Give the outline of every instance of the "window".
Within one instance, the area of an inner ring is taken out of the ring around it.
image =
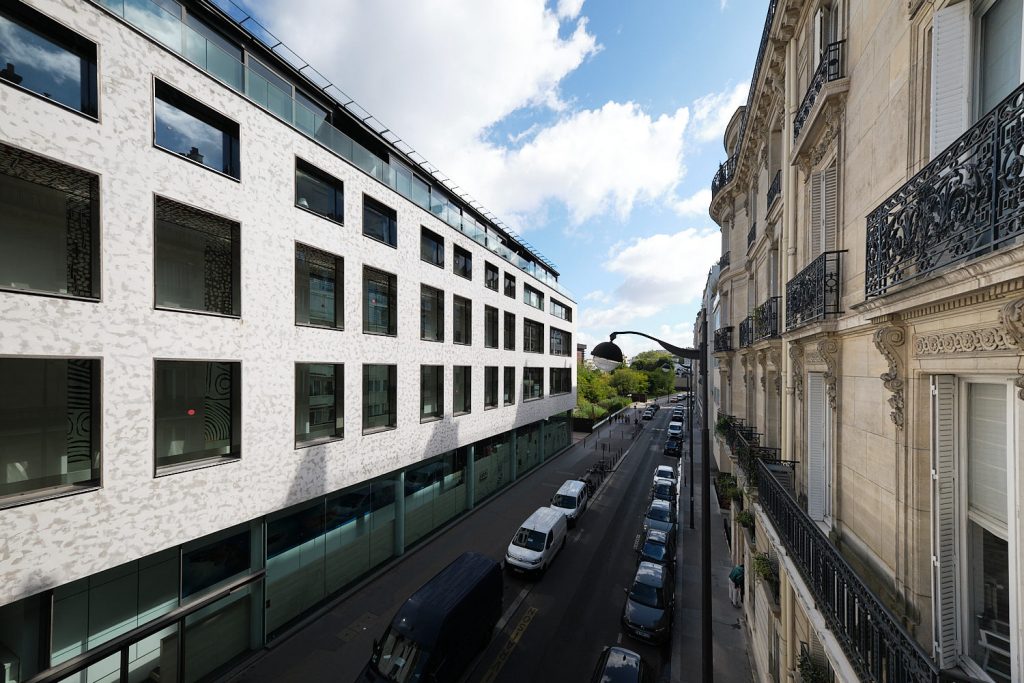
[[[424,227],[421,227],[421,260],[441,268],[444,268],[444,241],[442,237]]]
[[[0,288],[98,299],[100,295],[99,260],[99,202],[98,181],[96,176],[5,145],[0,143],[0,235]]]
[[[469,366],[454,366],[453,371],[453,391],[454,395],[453,412],[454,415],[466,414],[471,412],[471,386],[472,368]]]
[[[455,274],[468,279],[472,279],[472,256],[470,252],[458,246],[453,246],[454,258],[454,266],[453,270]]]
[[[363,331],[370,334],[397,335],[397,323],[396,276],[375,269],[364,265],[363,278]]]
[[[806,394],[807,404],[807,511],[809,516],[816,521],[829,523],[831,507],[831,409],[826,397],[824,377],[823,373],[808,373]]]
[[[397,423],[396,415],[397,365],[377,365],[363,364],[363,430],[364,434],[395,428]]]
[[[343,301],[343,284],[344,263],[341,257],[301,244],[296,244],[296,324],[340,329],[344,328]]]
[[[0,507],[32,493],[60,492],[67,487],[94,487],[100,484],[100,360],[82,359],[0,358],[0,383],[5,389],[0,395]]]
[[[6,65],[0,72],[0,81],[17,86],[91,117],[97,117],[97,89],[96,48],[94,44],[42,14],[19,3],[6,3],[0,14],[0,64]]]
[[[490,306],[485,306],[485,347],[490,348],[498,348],[498,310]]]
[[[489,366],[484,368],[485,372],[484,379],[484,409],[497,407],[498,403],[498,366]]]
[[[504,314],[504,350],[515,350],[516,326],[516,317],[514,313],[506,312]]]
[[[240,316],[239,224],[234,222],[157,196],[155,203],[155,301],[156,307],[213,313],[232,316]]]
[[[302,209],[307,210],[333,221],[343,224],[344,216],[344,189],[341,181],[300,159],[296,159],[295,180],[295,205]]]
[[[241,453],[240,382],[241,364],[237,362],[164,360],[155,362],[155,460],[157,474],[176,471],[184,466],[239,458]]]
[[[542,398],[544,394],[544,369],[525,367],[523,370],[523,400],[527,401]]]
[[[571,368],[550,368],[550,393],[553,395],[567,393],[571,392]]]
[[[453,339],[454,343],[467,345],[471,344],[472,338],[472,323],[471,300],[458,296],[454,296],[453,303]]]
[[[219,113],[160,81],[156,81],[155,92],[155,146],[235,178],[240,178],[239,140],[239,125]]]
[[[443,418],[444,379],[443,375],[444,365],[421,365],[421,405],[420,416],[421,422]]]
[[[296,367],[295,391],[296,395],[295,407],[296,427],[295,438],[297,446],[342,438],[344,434],[344,414],[343,401],[344,379],[344,366],[340,364],[320,364],[298,363]]]
[[[528,319],[524,319],[523,326],[524,333],[523,338],[523,351],[531,353],[544,353],[543,336],[544,326],[540,323]]]
[[[421,339],[431,341],[444,342],[444,291],[425,285],[421,285]]]
[[[558,356],[568,356],[572,355],[571,346],[571,333],[551,327],[550,330],[550,354]]]
[[[809,248],[810,260],[827,251],[835,250],[837,242],[837,163],[834,159],[829,166],[822,171],[812,172],[810,180],[810,229],[808,233],[810,241]]]
[[[523,301],[528,305],[540,310],[544,310],[544,296],[541,292],[526,284],[523,285],[524,297]]]
[[[397,212],[368,196],[363,195],[363,235],[397,248]]]
[[[514,299],[516,296],[516,277],[508,273],[504,273],[504,293],[506,296]]]
[[[570,322],[572,321],[572,309],[552,298],[550,301],[550,308],[552,315]]]
[[[504,375],[503,380],[503,403],[507,406],[515,403],[515,367],[505,367],[503,371]]]
[[[494,265],[488,262],[485,262],[485,286],[490,289],[498,292],[499,280],[499,269]]]

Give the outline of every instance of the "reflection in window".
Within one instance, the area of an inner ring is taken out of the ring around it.
[[[295,393],[296,442],[299,444],[344,437],[343,389],[344,385],[344,366],[340,364],[309,364],[301,363],[296,365]]]
[[[396,276],[368,267],[364,266],[363,281],[364,299],[363,304],[363,331],[372,334],[397,335],[397,325]]]
[[[485,281],[484,283],[486,287],[495,291],[498,291],[499,273],[498,267],[488,262],[485,262]]]
[[[498,367],[485,367],[484,384],[484,404],[485,408],[490,408],[498,406]]]
[[[342,283],[343,277],[343,259],[327,252],[303,245],[296,244],[296,324],[338,328],[344,328]]]
[[[246,529],[211,542],[198,541],[196,547],[183,549],[181,578],[183,599],[249,570],[251,564],[250,531]]]
[[[498,348],[498,310],[490,306],[485,306],[485,317],[484,321],[485,329],[485,347],[490,348]]]
[[[440,342],[444,340],[444,291],[425,285],[421,285],[421,339]]]
[[[571,322],[572,320],[572,309],[564,305],[560,302],[552,298],[550,301],[550,307],[552,315]]]
[[[532,353],[543,353],[543,324],[525,318],[523,323],[524,337],[524,351]]]
[[[397,211],[369,197],[364,195],[363,202],[363,234],[374,239],[385,243],[391,246],[397,246]]]
[[[516,298],[516,277],[508,273],[505,273],[504,278],[504,294],[511,298]]]
[[[342,182],[301,159],[296,159],[295,182],[295,203],[297,207],[305,209],[339,223],[344,221],[344,192]]]
[[[444,243],[443,238],[426,228],[421,228],[421,260],[439,267],[444,267]]]
[[[543,368],[530,368],[528,367],[523,369],[523,401],[542,398],[544,394],[544,373]]]
[[[571,333],[551,327],[550,330],[550,354],[560,356],[571,356]]]
[[[207,361],[155,361],[155,437],[156,466],[158,471],[190,463],[240,457],[240,363]]]
[[[439,418],[443,416],[443,409],[444,381],[443,374],[444,366],[438,365],[422,365],[421,370],[421,421]]]
[[[453,300],[453,341],[457,344],[471,344],[472,338],[472,323],[471,300],[454,295]]]
[[[512,405],[515,401],[515,387],[516,389],[515,371],[515,367],[505,367],[503,371],[503,405]]]
[[[292,87],[290,83],[254,58],[250,55],[246,72],[247,79],[246,94],[257,103],[265,107],[272,113],[288,122],[292,122]]]
[[[155,111],[156,115],[155,145],[235,178],[240,178],[239,149],[239,125],[206,106],[157,80],[156,85]]]
[[[454,395],[453,414],[458,415],[471,412],[471,397],[472,389],[471,384],[472,370],[471,366],[454,366],[453,371],[453,391]]]
[[[567,393],[571,392],[571,368],[550,368],[550,394],[556,394]]]
[[[514,313],[506,312],[504,314],[504,331],[503,335],[504,339],[504,350],[515,350],[516,328],[516,317]]]
[[[375,365],[363,364],[363,432],[366,433],[396,427],[396,416],[397,365]]]
[[[472,256],[470,252],[458,246],[453,246],[454,260],[454,273],[468,279],[472,279]]]
[[[541,292],[526,284],[524,284],[524,302],[528,305],[541,310],[544,310],[544,296]]]

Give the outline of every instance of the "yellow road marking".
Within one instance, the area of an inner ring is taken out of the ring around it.
[[[523,634],[538,611],[536,607],[530,607],[526,612],[513,631],[495,660],[482,679],[480,683],[493,683],[496,679],[500,671],[521,638]]]

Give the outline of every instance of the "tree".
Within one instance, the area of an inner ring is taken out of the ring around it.
[[[647,392],[648,380],[646,373],[630,368],[623,366],[619,366],[611,375],[609,382],[618,394],[624,396],[628,396],[635,393],[643,393]]]
[[[633,369],[649,372],[653,371],[661,366],[674,363],[674,357],[666,351],[651,350],[638,353],[633,358],[630,365]]]
[[[578,367],[577,383],[578,395],[578,402],[598,403],[614,396],[615,390],[609,385],[609,376],[599,370],[593,370],[581,364]]]
[[[675,377],[674,366],[667,371],[659,368],[646,373],[648,380],[648,392],[654,395],[661,395],[673,392],[676,377]]]

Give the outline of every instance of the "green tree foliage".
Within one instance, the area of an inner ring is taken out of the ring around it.
[[[628,396],[634,393],[646,393],[648,385],[648,379],[646,373],[630,368],[621,366],[613,371],[609,380],[610,384],[620,396]]]
[[[616,391],[609,383],[609,375],[599,370],[592,370],[583,365],[578,365],[577,385],[578,393],[578,404],[587,403],[597,403],[610,399],[616,395]]]
[[[674,366],[668,372],[661,369],[657,369],[646,372],[648,379],[648,392],[653,395],[658,396],[674,392],[675,375]]]
[[[666,351],[651,350],[638,353],[632,358],[630,366],[634,369],[647,372],[651,372],[668,363],[674,363],[674,357]]]

